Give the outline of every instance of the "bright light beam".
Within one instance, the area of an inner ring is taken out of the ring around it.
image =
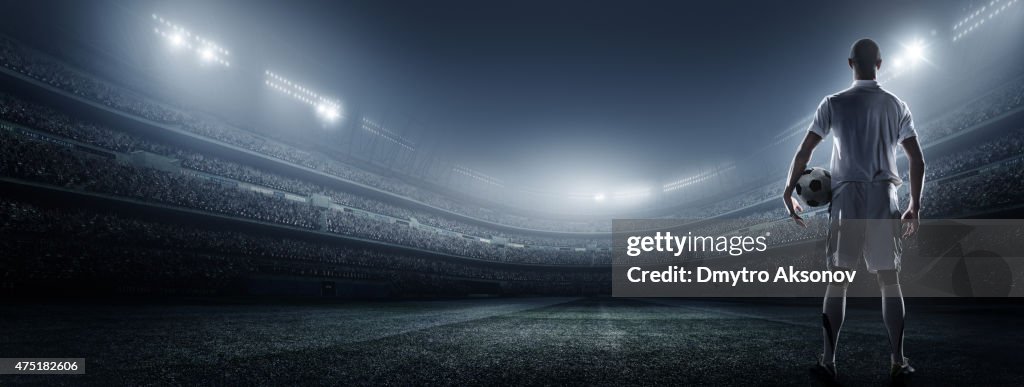
[[[339,101],[327,98],[302,85],[296,83],[276,73],[266,70],[264,74],[265,76],[265,84],[275,90],[306,104],[312,106],[316,115],[328,122],[333,123],[343,118],[342,106]]]
[[[330,122],[335,122],[340,116],[339,107],[335,106],[331,106],[325,103],[321,103],[317,108],[318,114]]]
[[[175,33],[170,36],[169,40],[172,45],[176,47],[181,46],[184,44],[184,38],[179,33]]]
[[[892,60],[892,64],[893,68],[898,70],[899,69],[903,68],[904,64],[905,64],[903,58],[901,57],[897,57]]]
[[[173,48],[186,48],[190,51],[195,53],[203,63],[216,63],[226,67],[230,67],[230,63],[228,59],[230,52],[212,41],[191,33],[186,29],[167,20],[153,13],[152,20],[157,25],[153,28],[154,33],[166,39]]]
[[[925,46],[920,40],[916,40],[909,44],[905,46],[905,54],[907,58],[911,61],[911,64],[915,64],[921,61],[925,60]]]

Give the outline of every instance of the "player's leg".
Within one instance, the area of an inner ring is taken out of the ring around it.
[[[908,359],[904,356],[905,308],[901,287],[899,283],[897,270],[879,270],[877,274],[882,297],[882,310],[883,320],[888,333],[891,352],[891,377],[907,377],[915,371],[909,364]]]
[[[864,233],[863,222],[858,222],[848,217],[855,216],[861,211],[862,193],[858,184],[845,183],[833,188],[833,197],[831,202],[826,251],[826,267],[833,271],[842,270],[847,271],[858,266],[861,257]],[[818,363],[818,369],[827,373],[833,378],[837,375],[835,362],[839,336],[845,317],[848,282],[832,283],[827,286],[822,308],[822,321],[823,351]]]
[[[900,214],[896,198],[896,186],[889,184],[871,185],[868,196],[870,220],[868,222],[864,248],[864,258],[869,271],[876,273],[881,294],[883,320],[889,338],[892,367],[891,371],[893,377],[907,376],[914,371],[904,356],[905,308],[902,291],[898,277],[901,262],[902,246],[900,239]]]
[[[888,333],[890,343],[891,355],[891,359],[893,363],[901,363],[903,360],[903,340],[905,324],[905,308],[902,294],[902,290],[898,281],[898,275],[896,270],[880,270],[878,273],[878,281],[882,297],[882,308],[883,320]]]
[[[824,363],[830,364],[834,367],[836,350],[841,329],[845,319],[846,303],[846,298],[849,282],[836,282],[828,284],[823,302],[822,313],[823,353],[822,359]],[[834,268],[832,270],[846,270],[848,269]]]

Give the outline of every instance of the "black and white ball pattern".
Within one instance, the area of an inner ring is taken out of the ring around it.
[[[829,172],[822,168],[815,167],[804,170],[797,182],[795,189],[796,193],[807,206],[814,207],[822,206],[828,204],[831,200],[831,176]]]

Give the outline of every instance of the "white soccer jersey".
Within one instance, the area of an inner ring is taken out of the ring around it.
[[[873,80],[857,80],[850,88],[824,98],[817,110],[808,130],[825,138],[830,132],[835,136],[831,159],[832,186],[837,186],[844,182],[880,182],[887,181],[897,184],[902,184],[896,162],[896,147],[903,141],[916,135],[910,111],[903,101],[883,89]]]

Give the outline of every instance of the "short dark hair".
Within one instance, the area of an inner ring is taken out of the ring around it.
[[[864,38],[855,42],[851,48],[851,52],[850,57],[858,73],[865,75],[874,74],[877,62],[881,60],[881,56],[879,46],[872,39]]]

